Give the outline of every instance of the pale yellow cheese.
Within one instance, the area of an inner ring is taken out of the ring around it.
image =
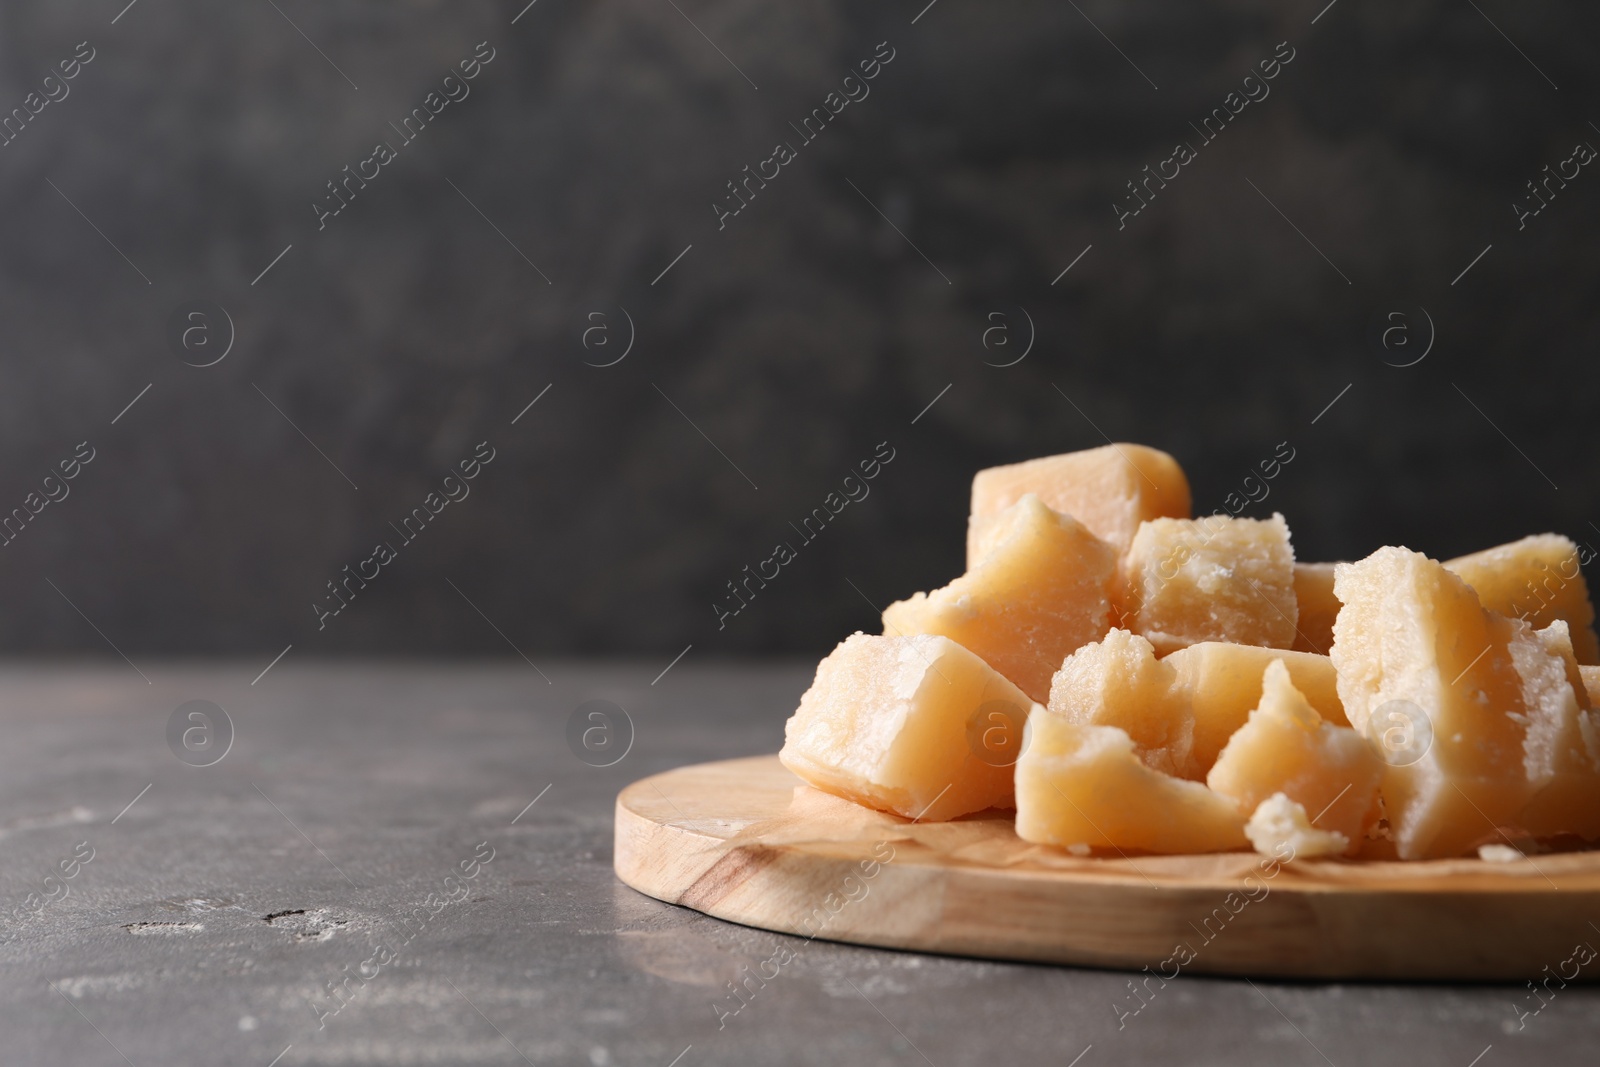
[[[1600,643],[1594,631],[1595,613],[1581,568],[1578,546],[1566,537],[1549,533],[1533,536],[1446,561],[1444,565],[1473,587],[1484,607],[1504,615],[1526,619],[1534,629],[1542,629],[1558,619],[1565,621],[1570,629],[1574,653],[1579,664],[1600,664]]]
[[[1116,727],[1073,723],[1043,708],[1036,708],[1029,718],[1027,743],[1016,767],[1017,835],[1027,841],[1071,848],[1086,845],[1093,848],[1169,853],[1197,853],[1248,848],[1243,819],[1232,800],[1214,793],[1201,783],[1175,778],[1153,770],[1140,759],[1128,734]]]
[[[1314,826],[1303,805],[1291,799],[1285,793],[1276,793],[1261,802],[1246,823],[1245,832],[1257,852],[1288,861],[1349,853],[1353,850],[1351,840],[1341,832],[1324,830]]]
[[[1332,643],[1332,628],[1340,606],[1333,589],[1335,563],[1322,562],[1308,563],[1295,562],[1294,567],[1294,585],[1298,612],[1296,637],[1293,646],[1295,650],[1326,654]]]
[[[1537,838],[1571,834],[1590,840],[1600,839],[1600,717],[1594,710],[1582,672],[1574,658],[1567,624],[1559,619],[1534,635],[1540,645],[1530,656],[1526,646],[1518,646],[1523,671],[1544,673],[1537,690],[1539,703],[1528,711],[1528,732],[1524,747],[1524,767],[1531,781],[1543,784],[1515,820],[1518,826]]]
[[[1310,813],[1310,827],[1341,836],[1349,853],[1357,849],[1377,815],[1375,802],[1386,766],[1363,737],[1348,727],[1330,725],[1295,687],[1283,660],[1274,660],[1265,669],[1259,706],[1249,714],[1248,721],[1233,734],[1208,772],[1205,783],[1215,792],[1232,798],[1246,816],[1275,794],[1282,794]]]
[[[1110,615],[1109,588],[1115,572],[1115,552],[1075,519],[1048,509],[1030,493],[995,518],[989,551],[967,573],[943,588],[894,603],[882,615],[886,635],[941,634],[977,654],[1036,701],[1048,700],[1051,676],[1070,652],[1106,634]]]
[[[1151,645],[1145,638],[1115,628],[1100,642],[1084,646],[1068,657],[1055,675],[1050,688],[1049,710],[1063,721],[1084,725],[1115,726],[1130,738],[1137,756],[1153,769],[1174,776],[1200,778],[1204,770],[1196,767],[1192,756],[1193,716],[1188,695],[1180,685],[1174,668],[1156,659]]]
[[[1559,655],[1525,623],[1483,609],[1475,592],[1444,565],[1402,547],[1383,547],[1361,562],[1338,565],[1334,588],[1343,605],[1335,624],[1331,658],[1337,672],[1339,694],[1351,725],[1375,742],[1400,737],[1403,760],[1387,770],[1381,794],[1397,854],[1404,860],[1462,855],[1503,826],[1515,825],[1525,806],[1554,776],[1554,762],[1539,737],[1563,733],[1559,720],[1577,703],[1572,682]]]
[[[981,470],[973,479],[968,534],[968,567],[975,565],[984,554],[987,532],[991,519],[1031,492],[1052,510],[1073,516],[1097,536],[1112,545],[1120,553],[1127,549],[1141,521],[1158,517],[1189,517],[1191,506],[1190,488],[1182,469],[1169,454],[1143,445],[1121,443]]]
[[[884,636],[853,635],[826,658],[786,729],[783,764],[818,788],[903,817],[932,821],[1015,804],[1020,837],[1073,851],[1206,852],[1251,847],[1276,857],[1355,855],[1421,859],[1470,855],[1499,841],[1600,836],[1600,646],[1578,546],[1557,534],[1536,535],[1441,564],[1404,548],[1387,547],[1356,563],[1296,563],[1284,516],[1261,520],[1214,515],[1192,520],[1188,481],[1172,456],[1140,445],[1116,444],[982,471],[973,478],[965,574],[943,588],[894,603],[883,613]]]
[[[1443,562],[1477,592],[1482,606],[1502,615],[1524,618],[1537,630],[1560,618],[1568,624],[1577,661],[1585,665],[1600,664],[1600,642],[1593,627],[1596,616],[1580,566],[1581,557],[1577,544],[1557,534],[1539,534]],[[1333,563],[1295,563],[1295,583],[1299,612],[1297,649],[1325,652],[1332,640],[1331,627],[1340,605],[1333,593]]]
[[[1294,560],[1288,526],[1280,514],[1264,521],[1215,515],[1192,520],[1158,518],[1141,524],[1122,563],[1124,613],[1122,624],[1148,638],[1161,655],[1200,641],[1223,641],[1287,649],[1295,643],[1298,610],[1294,585]]]
[[[1269,663],[1283,662],[1294,685],[1323,719],[1337,726],[1349,726],[1337,693],[1337,679],[1331,660],[1325,655],[1219,642],[1203,642],[1178,650],[1161,661],[1175,670],[1179,685],[1189,698],[1193,722],[1192,760],[1201,776],[1209,770],[1229,738],[1239,729],[1262,700],[1262,677]]]
[[[1600,666],[1579,664],[1579,673],[1581,682],[1590,706],[1600,706]]]
[[[1013,804],[1013,767],[1022,740],[1021,727],[1034,705],[1024,693],[968,650],[942,636],[888,637],[857,633],[848,638],[820,663],[814,681],[787,724],[780,759],[789,770],[818,788],[867,806],[923,821],[947,820],[963,814]],[[990,729],[995,715],[1019,725],[1010,733]]]

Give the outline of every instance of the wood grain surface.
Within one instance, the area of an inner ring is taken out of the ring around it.
[[[1600,942],[1600,851],[1549,854],[1501,864],[1468,859],[1420,862],[1308,861],[1283,864],[1248,852],[1202,856],[1074,855],[1017,839],[1009,813],[990,813],[946,823],[920,824],[860,807],[805,786],[771,755],[689,766],[643,779],[625,788],[616,800],[615,868],[622,881],[645,894],[729,921],[807,937],[940,953],[1149,971],[1149,986],[1183,973],[1322,978],[1586,981],[1600,973],[1587,946]]]

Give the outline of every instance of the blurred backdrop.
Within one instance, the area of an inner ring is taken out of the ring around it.
[[[9,653],[174,653],[509,653],[820,653],[893,600],[959,573],[970,475],[983,466],[1130,439],[1170,450],[1190,471],[1197,511],[1213,511],[1286,441],[1294,454],[1247,513],[1287,515],[1301,559],[1353,558],[1389,542],[1448,556],[1548,528],[1600,546],[1600,479],[1593,458],[1600,172],[1593,167],[1600,9],[1543,2],[1074,2],[645,0],[237,0],[19,0],[0,8],[0,323],[0,514],[12,515],[0,553],[0,648]],[[728,589],[785,541],[795,556],[738,614],[718,616]],[[876,457],[878,475],[846,499],[843,478]],[[795,527],[831,501],[828,525],[806,540]]]

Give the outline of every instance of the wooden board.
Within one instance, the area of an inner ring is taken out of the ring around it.
[[[1597,851],[1544,855],[1500,864],[1471,859],[1406,863],[1311,861],[1282,865],[1256,855],[1078,857],[1017,839],[1009,815],[991,813],[940,824],[920,824],[860,807],[805,786],[771,755],[680,768],[636,782],[619,795],[616,806],[615,869],[623,882],[648,895],[726,920],[785,933],[870,945],[981,957],[1187,973],[1334,978],[1520,980],[1561,973],[1580,982],[1600,974],[1600,965],[1581,966],[1582,947],[1600,942],[1600,855]]]

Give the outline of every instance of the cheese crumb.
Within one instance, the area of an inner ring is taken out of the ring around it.
[[[1524,858],[1524,854],[1515,848],[1505,844],[1491,843],[1480,846],[1478,850],[1478,857],[1485,862],[1500,863],[1513,862]]]
[[[1303,806],[1279,791],[1260,803],[1246,825],[1245,832],[1257,852],[1268,855],[1281,855],[1286,845],[1291,858],[1301,859],[1345,853],[1349,846],[1349,839],[1342,833],[1319,830],[1312,825]]]

